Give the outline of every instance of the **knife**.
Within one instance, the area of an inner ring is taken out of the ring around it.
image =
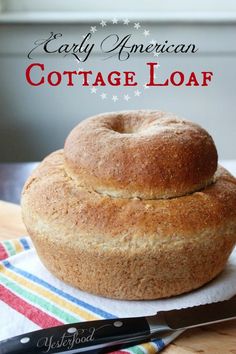
[[[167,332],[172,332],[229,320],[236,319],[236,297],[230,300],[176,310],[166,311],[160,311],[156,315],[144,317],[125,318],[100,320],[70,324],[40,330],[17,336],[0,342],[0,354],[29,354],[46,353],[50,354],[57,353],[64,353],[68,354],[84,352],[91,353],[105,353],[113,350],[146,342],[158,337]]]

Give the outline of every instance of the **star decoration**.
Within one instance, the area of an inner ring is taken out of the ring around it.
[[[114,96],[113,94],[112,99],[115,103],[118,99],[119,98],[115,95]]]
[[[150,31],[145,29],[143,33],[144,36],[146,37],[150,35]]]
[[[134,28],[138,30],[141,26],[140,23],[134,23]]]
[[[126,25],[128,25],[130,21],[130,20],[126,18],[126,19],[123,20],[123,24]]]
[[[141,94],[142,93],[138,90],[134,91],[134,96],[138,96],[138,98]]]
[[[102,20],[100,23],[101,26],[103,27],[107,26],[107,25],[106,21]]]
[[[96,26],[91,26],[90,29],[91,32],[94,33],[98,30],[97,29]]]
[[[108,27],[112,25],[120,24],[126,26],[130,25],[131,30],[144,36],[145,36],[145,40],[153,46],[154,50],[156,50],[155,46],[158,42],[154,39],[153,39],[148,42],[148,37],[151,34],[149,29],[145,29],[143,25],[139,22],[135,22],[131,21],[127,18],[119,18],[114,17],[113,19],[107,20],[101,19],[98,23],[93,26],[90,26],[90,32],[94,34],[96,32],[101,30],[101,28]],[[100,88],[92,86],[91,84],[89,89],[91,94],[97,94],[103,100],[112,101],[115,103],[123,99],[123,100],[127,102],[135,97],[139,97],[144,94],[144,91],[150,88],[147,83],[142,85],[143,87],[136,88],[136,90],[130,92],[130,94],[109,94],[105,92],[100,92]],[[149,51],[154,57],[158,57],[161,53],[157,52]],[[82,63],[79,64],[83,65],[83,58],[80,57],[76,59]],[[89,40],[87,39],[88,34],[82,35],[83,39]],[[157,62],[155,69],[161,66]],[[154,71],[154,78],[158,77],[157,76],[156,71]],[[84,68],[79,68],[79,71],[84,71]],[[84,47],[80,49],[83,51],[86,48]]]
[[[129,101],[130,97],[127,93],[125,96],[124,94],[124,100]]]
[[[107,94],[105,93],[103,93],[100,95],[102,99],[103,100],[107,98]]]

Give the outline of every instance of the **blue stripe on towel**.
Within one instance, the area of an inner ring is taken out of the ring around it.
[[[114,315],[94,306],[82,301],[75,297],[61,290],[41,279],[36,276],[25,271],[17,267],[13,266],[10,262],[5,260],[5,261],[1,262],[5,265],[4,266],[11,270],[36,283],[46,288],[77,305],[82,307],[104,318],[110,319],[112,318],[116,318],[118,317]]]

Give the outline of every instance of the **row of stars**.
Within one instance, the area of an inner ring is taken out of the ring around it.
[[[90,32],[94,33],[98,31],[97,26],[91,26],[90,28]],[[144,29],[143,34],[145,37],[146,37],[150,35],[150,31],[146,29]],[[140,27],[137,27],[139,24],[140,23],[136,23],[136,24],[134,24],[134,28],[138,29]],[[135,26],[136,25],[136,28]]]
[[[113,24],[118,24],[119,22],[124,24],[125,25],[129,25],[129,24],[131,21],[127,18],[124,19],[119,21],[117,18],[113,18],[111,22]],[[141,26],[139,22],[135,23],[134,22],[134,27],[135,29],[139,29]],[[107,26],[107,21],[103,20],[100,23],[101,26],[103,27]]]
[[[123,100],[128,101],[131,99],[131,96],[127,94],[126,94],[124,95],[123,96]],[[103,92],[100,96],[102,100],[104,100],[108,98],[108,94],[104,93]],[[112,95],[112,98],[111,98],[113,102],[115,102],[119,100],[118,96],[116,95]],[[141,92],[137,90],[137,91],[134,92],[134,96],[138,96],[138,98],[141,94]]]
[[[103,93],[100,94],[100,96],[102,100],[107,99],[109,95],[108,94],[103,92]],[[122,96],[123,100],[128,101],[131,99],[131,96],[127,94],[126,94]],[[134,94],[135,97],[139,97],[142,93],[141,91],[137,90],[136,91],[135,89]],[[112,96],[111,100],[115,102],[119,100],[118,96],[116,95],[112,95]],[[97,88],[94,87],[90,89],[91,93],[94,94],[92,93],[96,94],[97,92]],[[149,85],[148,87],[146,84],[142,86],[146,89],[149,89]]]
[[[134,29],[139,30],[141,27],[140,23],[138,22],[137,22],[133,24]],[[97,26],[91,26],[90,29],[91,32],[94,33],[98,31]],[[125,19],[121,21],[119,21],[125,25],[129,25],[130,21],[129,19]],[[146,37],[150,35],[150,31],[146,29],[144,29],[143,34]],[[100,22],[100,26],[103,27],[107,26],[107,21],[103,20]],[[117,24],[120,22],[115,18],[112,20],[112,24]]]

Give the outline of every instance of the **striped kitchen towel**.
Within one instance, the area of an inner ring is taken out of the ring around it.
[[[86,293],[67,285],[52,275],[41,263],[31,241],[27,236],[22,238],[0,242],[0,340],[39,329],[65,324],[106,318],[131,317],[151,315],[158,311],[197,305],[205,303],[227,299],[236,294],[236,252],[233,253],[224,272],[214,281],[202,288],[188,294],[169,299],[153,301],[124,301],[108,299]],[[151,342],[118,351],[122,353],[151,354],[159,351],[180,334],[180,332],[166,335]]]

